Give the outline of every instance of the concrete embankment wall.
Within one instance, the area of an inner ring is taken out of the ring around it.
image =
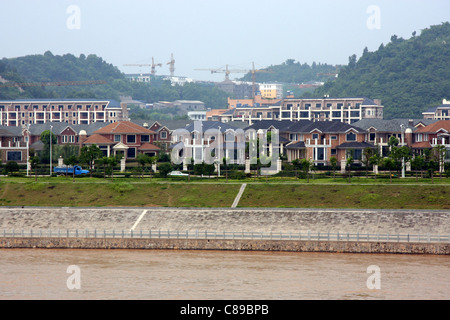
[[[450,235],[450,211],[402,210],[357,210],[315,209],[212,209],[205,208],[193,209],[165,208],[0,208],[0,247],[85,248],[175,249],[254,250],[347,252],[414,253],[448,254],[448,243],[418,243],[331,241],[318,241],[211,239],[133,239],[67,238],[1,238],[3,230],[86,230],[129,230],[134,227],[136,231],[141,230],[167,230],[185,232],[205,231],[212,232],[239,232],[284,233],[329,232],[371,234],[419,234]]]
[[[446,255],[450,254],[450,248],[448,244],[444,243],[414,243],[335,241],[303,241],[281,240],[247,240],[199,239],[133,239],[127,238],[123,239],[81,238],[0,238],[0,248],[12,248],[83,249],[150,249],[173,250],[227,250],[250,251],[273,251],[296,252],[323,252],[346,253],[380,253],[403,254],[425,254]]]

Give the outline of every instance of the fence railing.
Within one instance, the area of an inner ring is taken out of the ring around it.
[[[198,231],[160,230],[119,230],[77,229],[73,230],[65,229],[41,229],[37,230],[33,229],[14,229],[8,230],[4,229],[0,234],[0,236],[6,237],[25,238],[29,237],[34,238],[124,238],[163,239],[194,239],[251,240],[294,240],[317,241],[342,241],[377,242],[417,242],[440,243],[450,243],[450,234],[402,234],[398,233],[388,234],[359,233],[331,232],[313,232],[309,231],[305,232],[262,232]]]

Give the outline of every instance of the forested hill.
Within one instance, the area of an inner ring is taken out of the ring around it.
[[[314,92],[315,96],[329,95],[333,97],[364,96],[379,99],[385,107],[384,114],[385,119],[400,118],[422,118],[422,112],[433,106],[441,105],[443,98],[450,98],[450,23],[446,22],[441,24],[422,30],[418,36],[414,30],[410,39],[405,40],[395,35],[391,37],[391,41],[385,45],[381,44],[377,51],[370,52],[365,48],[361,57],[357,60],[356,55],[350,56],[348,65],[340,70],[338,78],[328,82]]]
[[[333,65],[317,63],[313,62],[311,66],[306,63],[295,62],[295,59],[289,59],[279,65],[275,65],[262,69],[255,73],[255,81],[261,83],[274,82],[292,84],[298,84],[312,82],[323,82],[329,79],[339,66],[333,66]],[[252,81],[252,73],[248,73],[240,80],[245,81]]]
[[[212,108],[223,107],[227,106],[227,93],[215,87],[192,83],[181,86],[172,86],[170,81],[163,81],[158,78],[154,78],[150,85],[146,83],[130,82],[118,68],[93,54],[87,55],[82,54],[78,57],[71,54],[59,55],[53,55],[49,50],[42,55],[31,55],[15,58],[3,58],[0,62],[0,82],[7,80],[14,83],[33,82],[86,81],[95,80],[105,81],[107,83],[86,85],[68,86],[23,87],[23,90],[15,87],[0,88],[0,99],[37,98],[66,98],[111,99],[120,100],[120,96],[130,96],[134,99],[149,103],[165,100],[172,101],[184,99],[189,100],[202,100],[206,106]]]

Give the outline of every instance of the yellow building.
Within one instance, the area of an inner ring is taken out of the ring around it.
[[[262,98],[273,99],[282,99],[283,95],[283,88],[281,84],[260,84],[259,86],[259,90]]]

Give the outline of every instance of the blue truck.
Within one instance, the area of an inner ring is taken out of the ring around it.
[[[73,174],[77,175],[88,174],[89,172],[89,170],[85,170],[81,168],[83,167],[77,166],[65,166],[61,167],[55,167],[54,169],[54,173],[61,174]]]

